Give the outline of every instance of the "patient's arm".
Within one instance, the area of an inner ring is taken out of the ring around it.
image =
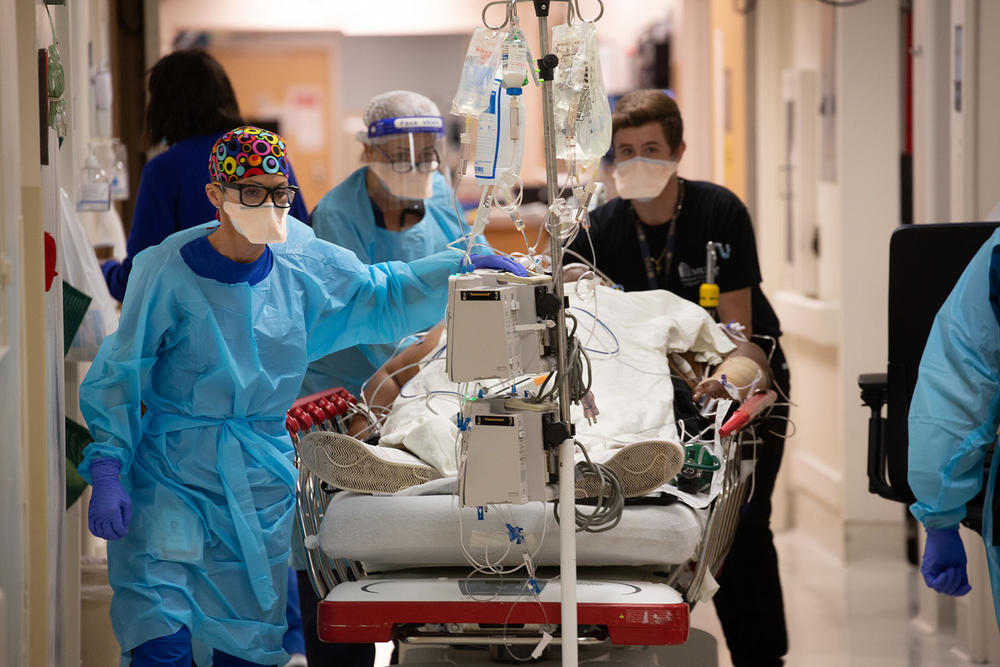
[[[741,399],[745,398],[751,384],[760,376],[755,387],[763,389],[770,386],[771,378],[768,361],[764,352],[757,344],[735,339],[736,347],[715,369],[712,375],[699,383],[695,388],[692,397],[697,401],[703,396],[714,398],[730,398],[729,394],[721,383],[721,378],[724,373],[728,383],[740,389]]]
[[[735,321],[743,325],[743,333],[749,339],[752,334],[752,305],[751,288],[747,288],[726,292],[720,294],[717,310],[719,321],[723,323]]]
[[[364,395],[367,405],[380,407],[388,411],[403,386],[419,372],[420,368],[416,364],[437,347],[444,328],[443,323],[433,328],[419,341],[405,348],[391,358],[376,371],[366,385]],[[363,416],[357,415],[352,419],[348,429],[350,434],[364,438],[372,435],[368,429],[368,422]]]

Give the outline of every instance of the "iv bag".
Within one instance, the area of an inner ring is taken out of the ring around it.
[[[611,109],[604,87],[597,44],[595,24],[590,21],[575,24],[556,26],[553,30],[553,52],[559,57],[559,66],[556,70],[553,89],[556,136],[556,154],[559,159],[573,160],[584,169],[596,163],[609,149],[612,137]]]
[[[77,196],[76,207],[77,211],[107,211],[111,206],[111,184],[106,171],[101,168],[96,156],[94,145],[91,144],[89,154],[83,167],[79,171],[77,179]]]
[[[508,88],[521,89],[527,80],[528,72],[528,48],[523,39],[516,38],[504,40],[501,53],[503,87]]]
[[[504,32],[487,31],[482,28],[476,28],[467,51],[458,88],[450,110],[451,114],[469,117],[478,117],[489,104],[493,80],[500,65],[502,45],[508,34]]]
[[[506,173],[519,174],[523,157],[524,141],[511,139],[510,120],[511,102],[518,106],[520,117],[525,117],[523,95],[509,95],[502,85],[502,73],[495,70],[496,78],[493,79],[489,92],[487,105],[479,117],[476,141],[474,170],[477,184],[496,184]]]
[[[129,184],[128,161],[127,151],[125,145],[117,138],[112,140],[111,146],[113,151],[114,159],[111,170],[111,198],[116,201],[125,200],[129,199]]]

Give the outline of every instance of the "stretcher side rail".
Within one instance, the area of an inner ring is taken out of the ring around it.
[[[341,387],[299,398],[288,411],[286,426],[294,442],[308,431],[327,431],[346,433],[350,420],[357,415],[363,415],[371,424],[376,422],[363,406],[359,405],[355,397]],[[295,464],[300,471],[296,486],[297,495],[296,520],[302,536],[308,538],[318,536],[330,497],[334,490],[300,465],[296,453]],[[366,575],[360,563],[343,559],[332,559],[326,556],[318,546],[314,546],[307,542],[305,551],[307,571],[310,581],[319,598],[324,599],[335,586],[346,581],[355,581]]]

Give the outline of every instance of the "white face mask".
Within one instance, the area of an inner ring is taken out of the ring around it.
[[[225,201],[223,207],[237,231],[249,241],[256,244],[277,243],[285,243],[287,236],[287,216],[290,209],[277,207],[272,204],[266,204],[256,207],[247,207],[237,202]]]
[[[613,178],[620,197],[627,200],[648,201],[656,197],[663,191],[670,179],[677,171],[678,163],[673,160],[658,160],[642,157],[636,157],[617,164],[613,173]]]
[[[427,199],[433,196],[433,172],[424,173],[415,168],[406,173],[400,173],[393,170],[391,165],[386,162],[377,161],[369,163],[369,167],[379,178],[391,194],[399,198],[412,199]]]

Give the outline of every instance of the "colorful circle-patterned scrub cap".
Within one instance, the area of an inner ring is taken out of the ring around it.
[[[288,177],[290,173],[285,142],[280,136],[267,130],[251,126],[243,126],[227,132],[215,142],[210,159],[209,171],[212,182],[231,183],[255,175],[280,174]]]

